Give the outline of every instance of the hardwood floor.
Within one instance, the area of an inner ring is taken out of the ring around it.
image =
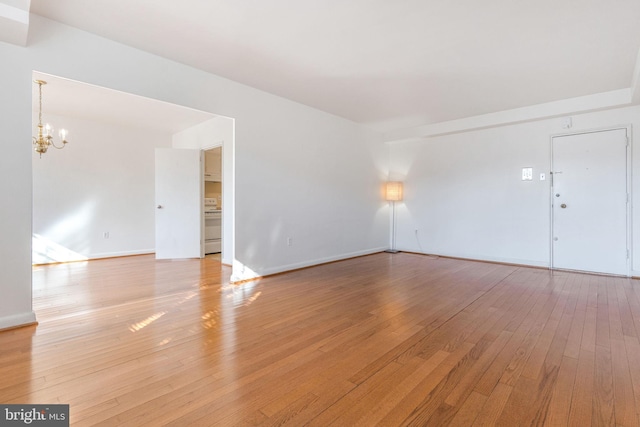
[[[573,426],[638,426],[640,407],[640,283],[635,280],[421,256],[382,253],[234,285],[227,283],[230,271],[216,260],[155,261],[150,255],[34,268],[34,306],[40,325],[0,332],[0,403],[70,403],[72,425],[140,426],[145,425],[201,426],[211,425],[414,426],[568,425]]]

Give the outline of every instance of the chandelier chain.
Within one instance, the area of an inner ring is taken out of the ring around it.
[[[39,83],[39,123],[41,126],[42,122],[42,83]]]

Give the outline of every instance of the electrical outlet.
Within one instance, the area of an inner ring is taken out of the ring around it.
[[[109,239],[110,235],[111,234],[107,231],[108,232],[103,232],[103,238],[105,239]]]

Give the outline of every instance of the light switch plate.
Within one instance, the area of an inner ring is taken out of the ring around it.
[[[540,181],[544,181],[546,178],[546,174],[544,173],[540,173]]]
[[[522,169],[522,180],[524,181],[528,181],[533,180],[533,168],[529,167]]]

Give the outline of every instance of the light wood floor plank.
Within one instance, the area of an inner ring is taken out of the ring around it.
[[[547,419],[548,425],[555,426],[563,426],[568,425],[569,415],[574,388],[575,380],[578,364],[578,360],[576,359],[564,356],[560,365],[557,381],[554,387]]]
[[[507,402],[514,388],[502,383],[497,383],[475,420],[474,419],[473,427],[482,427],[495,426],[499,417],[500,417]]]

